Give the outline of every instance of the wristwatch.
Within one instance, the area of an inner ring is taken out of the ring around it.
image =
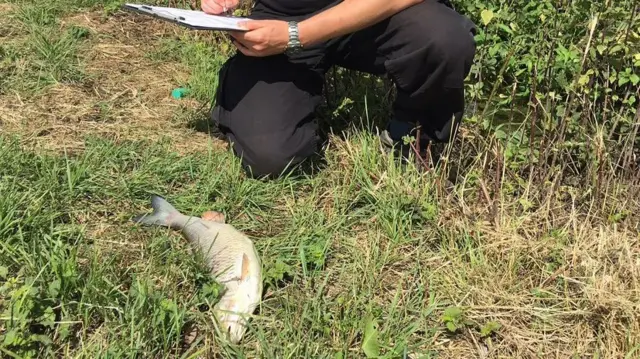
[[[285,50],[286,55],[291,55],[299,53],[302,49],[302,45],[299,39],[298,25],[296,21],[291,21],[288,23],[289,31],[289,41]]]

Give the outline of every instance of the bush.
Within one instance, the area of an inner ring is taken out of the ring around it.
[[[607,2],[579,1],[564,2],[515,0],[510,2],[491,0],[459,0],[454,2],[457,10],[470,16],[478,25],[478,55],[468,82],[468,96],[475,111],[470,114],[469,123],[479,123],[482,129],[494,133],[502,140],[508,159],[519,159],[523,168],[533,164],[549,164],[541,170],[553,170],[560,163],[576,162],[577,174],[582,173],[590,165],[602,166],[607,164],[633,171],[633,148],[638,149],[638,94],[640,55],[640,19],[632,1],[620,1],[612,5]],[[504,129],[506,125],[519,128],[514,131]]]

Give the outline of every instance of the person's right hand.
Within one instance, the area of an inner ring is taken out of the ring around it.
[[[201,5],[202,9],[205,13],[210,14],[218,15],[222,13],[226,10],[233,10],[238,6],[239,0],[203,0]]]

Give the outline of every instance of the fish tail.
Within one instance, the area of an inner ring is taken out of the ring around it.
[[[143,214],[135,216],[132,220],[137,223],[143,223],[141,224],[172,227],[174,220],[181,215],[180,212],[164,199],[160,196],[154,195],[151,199],[151,204],[154,211],[150,214]]]

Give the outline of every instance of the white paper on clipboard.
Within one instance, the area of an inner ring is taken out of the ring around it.
[[[195,29],[206,30],[218,30],[223,31],[227,30],[238,31],[248,31],[238,25],[240,22],[250,20],[248,18],[232,16],[212,15],[199,11],[180,9],[176,8],[153,6],[138,4],[130,4],[128,3],[123,5],[123,8],[169,21]]]

